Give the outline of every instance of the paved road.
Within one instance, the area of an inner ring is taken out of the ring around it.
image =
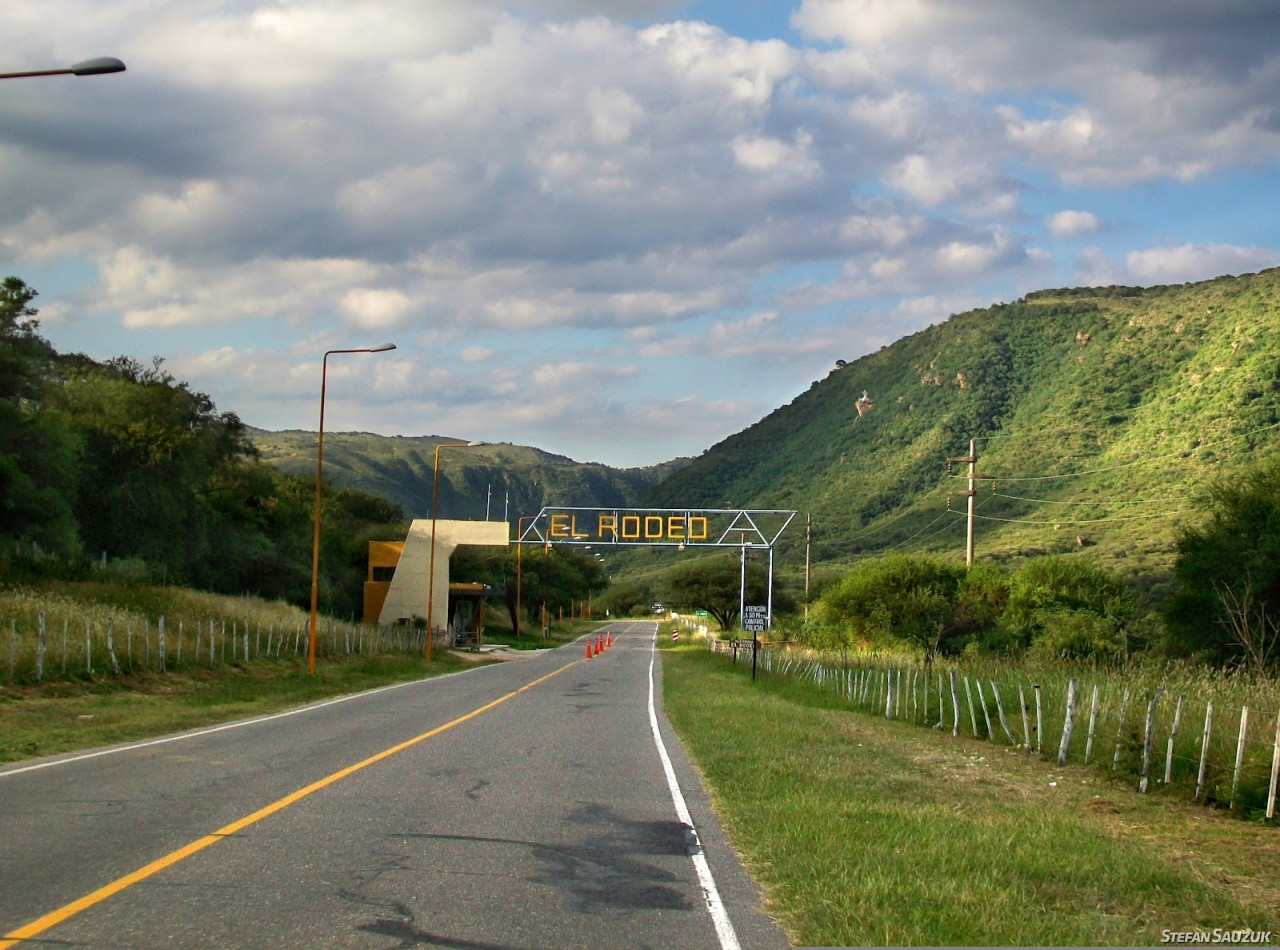
[[[22,942],[0,937],[0,947],[49,943],[88,947],[598,948],[781,948],[786,938],[757,908],[758,893],[723,840],[699,783],[659,708],[650,716],[650,669],[660,698],[660,665],[652,662],[653,622],[612,625],[613,648],[587,661],[581,644],[460,674],[384,689],[278,716],[116,749],[0,768],[0,935],[30,934]],[[675,797],[661,758],[668,752]]]

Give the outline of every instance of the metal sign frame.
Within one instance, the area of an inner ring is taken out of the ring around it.
[[[798,513],[793,510],[748,509],[694,509],[571,507],[545,506],[512,544],[550,544],[669,547],[771,548]],[[597,515],[593,534],[579,531],[578,517]],[[712,532],[711,519],[722,520],[729,517],[729,526],[718,525]],[[774,519],[781,519],[781,525],[774,528]],[[704,533],[694,533],[701,527]]]
[[[798,513],[794,510],[760,509],[690,509],[574,507],[544,506],[512,544],[550,545],[671,547],[680,550],[708,547],[731,548],[740,550],[740,625],[745,621],[745,583],[747,551],[768,549],[768,595],[766,625],[772,627],[774,544]],[[594,534],[579,531],[577,517],[592,512],[596,517]],[[714,535],[710,529],[713,517],[721,524],[727,517],[728,527],[718,525]],[[628,534],[633,521],[634,531]]]

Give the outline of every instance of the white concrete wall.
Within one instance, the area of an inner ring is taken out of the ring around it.
[[[454,549],[461,544],[496,546],[509,546],[509,527],[505,522],[437,520],[435,526],[436,553],[434,586],[430,581],[432,523],[430,519],[417,519],[412,522],[379,617],[379,624],[389,624],[401,619],[420,618],[425,621],[430,613],[432,627],[443,629],[447,622],[449,575],[449,559]],[[434,606],[428,607],[428,591],[433,592]]]

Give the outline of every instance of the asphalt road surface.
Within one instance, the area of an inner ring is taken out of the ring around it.
[[[0,945],[132,948],[559,948],[780,948],[788,945],[782,932],[758,910],[759,894],[723,838],[697,778],[661,711],[660,663],[654,662],[652,622],[610,626],[613,647],[588,661],[582,644],[449,676],[365,693],[283,714],[116,748],[9,765],[0,775]]]

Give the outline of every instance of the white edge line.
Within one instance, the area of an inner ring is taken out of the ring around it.
[[[694,850],[691,856],[722,950],[742,950],[717,888],[698,834],[677,781],[671,761],[661,735],[655,710],[653,669],[656,658],[656,643],[658,626],[655,624],[650,650],[648,712],[652,732],[679,820],[687,826],[694,843]]]
[[[64,765],[95,758],[204,736],[305,713],[332,705],[390,690],[432,682],[467,673],[476,672],[484,667],[477,667],[419,680],[413,680],[372,689],[309,704],[281,712],[219,725],[149,740],[106,748],[10,769],[0,768],[0,779],[28,772]]]

